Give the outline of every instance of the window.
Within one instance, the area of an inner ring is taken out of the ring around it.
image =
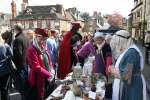
[[[38,20],[37,23],[37,27],[40,28],[41,28],[41,20]]]
[[[37,21],[33,21],[33,27],[36,28],[37,28]]]
[[[134,19],[136,19],[136,12],[134,15]]]
[[[50,21],[48,20],[46,20],[46,24],[47,28],[50,28]]]
[[[33,27],[33,21],[29,21],[29,28],[32,29]]]
[[[55,24],[54,20],[51,20],[50,23],[51,28],[54,29],[55,28]]]
[[[147,9],[146,12],[147,10],[147,15],[150,15],[150,0],[147,0],[147,4],[146,7],[147,5]]]
[[[140,17],[140,11],[137,12],[137,17]]]
[[[135,0],[134,3],[134,7],[138,5],[138,0]]]
[[[29,22],[27,21],[25,21],[25,28],[28,29],[29,27]]]
[[[47,28],[46,21],[47,20],[43,20],[41,21],[42,23],[42,28]]]

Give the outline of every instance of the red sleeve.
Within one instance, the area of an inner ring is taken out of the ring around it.
[[[28,52],[30,52],[29,58],[31,62],[32,63],[30,63],[32,67],[31,68],[36,72],[38,73],[36,74],[41,74],[47,78],[48,79],[51,75],[49,72],[40,65],[40,60],[37,53],[34,49],[32,49]]]

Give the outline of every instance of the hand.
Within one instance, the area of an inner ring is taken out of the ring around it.
[[[108,73],[112,74],[114,70],[115,67],[112,65],[111,64],[108,68]]]
[[[53,69],[51,69],[51,73],[54,74],[55,74],[55,70]]]
[[[110,67],[109,65],[108,72],[109,73],[112,75],[116,78],[120,78],[119,70],[115,68],[115,67],[111,65]]]

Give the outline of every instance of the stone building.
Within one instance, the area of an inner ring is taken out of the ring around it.
[[[72,7],[74,8],[70,8],[66,9],[66,17],[70,20],[72,21],[70,22],[77,22],[81,24],[81,25],[83,29],[85,25],[85,21],[81,18],[80,13],[81,12],[76,9],[78,8]]]
[[[143,33],[142,35],[143,31],[143,23],[145,26],[144,17],[144,0],[134,0],[134,7],[131,11],[130,17],[133,18],[129,20],[132,20],[132,37],[136,39],[137,40],[144,38],[143,37]]]
[[[10,24],[11,14],[5,13],[0,12],[0,33],[6,31],[4,30],[8,30],[10,28]]]
[[[150,30],[150,0],[146,0],[146,14],[147,26],[147,30]]]
[[[16,16],[16,6],[14,0],[13,0],[11,4],[12,8],[12,19],[10,21],[11,27],[17,23],[21,23],[24,29],[31,29],[40,28],[55,29],[59,31],[59,32],[64,31],[68,31],[70,29],[71,25],[71,20],[67,18],[66,13],[62,5],[58,4],[54,5],[35,6],[29,6],[28,4],[28,0],[23,0],[22,6],[22,10],[19,14],[19,15]]]

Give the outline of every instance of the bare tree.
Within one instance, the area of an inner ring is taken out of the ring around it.
[[[82,17],[85,22],[89,21],[90,17],[89,13],[87,12],[82,13],[81,14],[80,13],[81,19]]]
[[[123,23],[123,16],[120,14],[116,12],[112,13],[114,14],[108,15],[107,14],[107,19],[109,24],[113,26],[116,26],[121,27]]]

